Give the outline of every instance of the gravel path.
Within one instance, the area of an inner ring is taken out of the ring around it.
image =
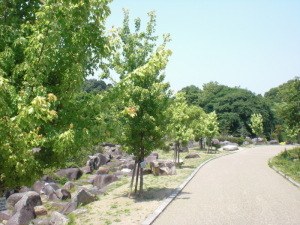
[[[203,167],[177,197],[154,222],[155,225],[228,225],[300,225],[300,190],[274,171],[268,167],[268,160],[286,148],[286,146],[262,146],[241,151],[212,161]]]

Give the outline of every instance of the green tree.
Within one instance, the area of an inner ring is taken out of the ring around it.
[[[175,96],[174,100],[170,106],[167,114],[170,115],[170,123],[168,127],[168,130],[169,138],[174,139],[175,143],[174,160],[175,163],[179,163],[181,147],[185,145],[187,145],[188,141],[193,139],[193,131],[190,127],[189,120],[189,116],[187,112],[188,108],[188,105],[185,99],[184,93],[180,92],[178,92]]]
[[[251,124],[248,125],[251,127],[253,133],[258,137],[258,136],[263,134],[263,118],[261,114],[255,114],[255,113],[251,115]]]
[[[191,129],[193,130],[194,140],[199,141],[200,148],[203,149],[203,139],[205,136],[205,125],[204,121],[206,117],[206,114],[202,108],[198,106],[192,105],[188,107],[187,112],[187,113],[189,117],[188,124],[190,124]]]
[[[204,134],[206,138],[208,146],[208,151],[210,146],[210,149],[212,145],[211,144],[213,137],[218,134],[219,128],[218,126],[217,115],[215,112],[210,112],[212,113],[207,114],[203,122],[204,122]]]
[[[165,124],[165,111],[168,105],[169,99],[169,84],[163,83],[164,75],[162,72],[166,67],[171,51],[165,49],[165,45],[168,40],[168,36],[165,36],[163,44],[157,48],[155,48],[157,37],[153,35],[155,30],[155,22],[156,18],[153,12],[148,13],[150,19],[145,31],[140,31],[140,19],[135,19],[135,32],[130,32],[129,17],[129,12],[124,9],[124,16],[123,27],[113,29],[110,37],[114,51],[109,59],[109,63],[104,76],[109,76],[109,69],[113,69],[119,76],[120,81],[111,90],[109,94],[114,101],[114,104],[118,104],[117,113],[120,134],[118,138],[119,142],[127,148],[127,152],[135,155],[135,170],[134,168],[131,184],[131,190],[134,182],[134,175],[137,174],[135,185],[135,193],[140,183],[139,193],[141,194],[143,190],[143,166],[144,158],[150,154],[154,149],[162,145],[165,134],[164,130]]]
[[[23,185],[28,185],[42,173],[44,169],[64,164],[67,158],[75,154],[80,147],[89,145],[96,140],[92,138],[97,125],[92,123],[89,118],[81,115],[85,108],[76,101],[76,93],[82,86],[85,77],[98,68],[98,62],[108,55],[108,41],[104,34],[104,22],[110,11],[107,5],[111,0],[94,1],[90,0],[81,0],[73,1],[69,0],[25,1],[0,1],[0,100],[1,104],[0,111],[0,191],[6,188],[11,188]],[[92,128],[88,126],[92,124]]]
[[[192,85],[185,87],[180,90],[180,92],[184,92],[185,93],[185,97],[187,101],[188,104],[191,105],[199,105],[200,101],[200,96],[201,90],[197,87],[195,85]]]

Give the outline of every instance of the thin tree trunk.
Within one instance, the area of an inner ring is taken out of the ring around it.
[[[137,193],[137,190],[139,178],[140,166],[140,162],[138,162],[137,169],[136,181],[135,186],[135,193]]]
[[[137,160],[135,160],[135,161],[132,177],[130,187],[130,191],[128,196],[130,199],[131,192],[132,194],[132,190],[134,179],[134,178],[136,171],[137,164]]]
[[[139,195],[142,196],[143,190],[143,167],[140,166],[140,186]]]

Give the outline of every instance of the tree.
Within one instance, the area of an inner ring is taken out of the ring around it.
[[[257,137],[262,134],[263,134],[263,118],[261,114],[254,114],[256,113],[252,114],[251,119],[251,124],[248,125],[251,127],[253,133],[256,134]]]
[[[211,147],[211,143],[214,136],[218,134],[219,127],[218,129],[217,114],[214,112],[207,114],[204,120],[204,129],[205,127],[204,133],[207,140],[208,148]]]
[[[187,112],[187,113],[189,117],[188,123],[193,131],[194,139],[197,141],[199,141],[200,148],[203,149],[203,139],[205,136],[205,125],[204,121],[206,117],[206,114],[202,108],[198,106],[192,105],[188,107]]]
[[[175,163],[179,163],[179,156],[182,145],[186,145],[187,144],[189,140],[193,139],[193,131],[190,127],[188,121],[189,123],[189,116],[187,112],[188,108],[188,105],[182,92],[177,92],[179,93],[175,94],[175,98],[173,102],[170,106],[168,110],[168,115],[170,115],[170,123],[168,127],[169,138],[174,139],[175,141],[174,161]]]
[[[170,92],[168,90],[169,84],[163,83],[164,75],[162,72],[166,67],[171,51],[165,49],[165,45],[168,40],[168,36],[164,36],[164,41],[162,45],[155,49],[157,37],[153,35],[155,28],[155,14],[152,12],[148,13],[150,19],[145,31],[140,31],[140,19],[135,19],[135,33],[130,31],[128,10],[124,10],[124,19],[122,28],[116,28],[112,30],[110,38],[112,42],[113,51],[106,69],[104,72],[104,77],[110,77],[109,69],[113,69],[119,76],[120,81],[118,82],[108,95],[114,100],[114,104],[118,105],[116,114],[120,125],[119,129],[121,134],[118,138],[119,142],[127,148],[127,152],[134,155],[135,159],[135,166],[131,182],[131,190],[136,173],[135,192],[137,192],[138,182],[140,185],[139,193],[141,194],[143,190],[143,166],[144,158],[150,154],[154,149],[161,146],[165,134],[164,130],[165,124],[165,111],[168,105]]]
[[[85,80],[83,85],[81,89],[87,93],[98,94],[103,91],[109,90],[112,86],[111,84],[106,84],[103,80],[89,79],[87,80]]]
[[[184,92],[185,93],[185,97],[187,101],[188,104],[191,105],[199,105],[200,101],[199,99],[201,91],[199,88],[194,85],[190,85],[190,86],[185,87],[180,90],[180,92]]]
[[[30,185],[33,180],[40,176],[45,168],[51,168],[64,165],[67,158],[73,155],[84,146],[89,146],[96,140],[92,133],[99,133],[98,124],[92,123],[89,117],[80,115],[84,112],[84,107],[77,102],[75,94],[81,87],[86,76],[93,73],[98,67],[98,62],[108,55],[108,41],[104,34],[104,22],[110,11],[107,5],[111,0],[95,1],[89,0],[27,1],[15,0],[17,1],[1,1],[0,6],[0,99],[1,103],[0,114],[0,191],[7,188],[15,188],[25,184]]]

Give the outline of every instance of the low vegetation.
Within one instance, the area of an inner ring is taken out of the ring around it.
[[[290,150],[286,150],[284,151],[274,158],[272,160],[270,163],[270,165],[275,167],[291,178],[299,183],[300,183],[300,147],[296,147],[296,148]]]

